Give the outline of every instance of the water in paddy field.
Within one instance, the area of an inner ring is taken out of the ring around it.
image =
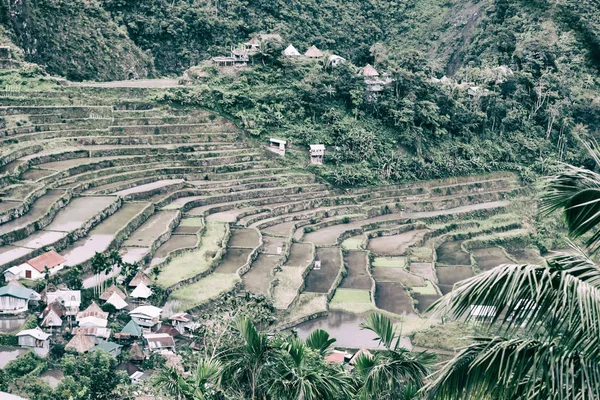
[[[0,318],[0,333],[6,333],[13,332],[17,330],[23,325],[25,321],[25,317],[19,316],[15,317],[7,318]]]
[[[360,315],[339,311],[330,311],[327,316],[319,318],[299,324],[293,328],[297,331],[300,338],[304,339],[316,329],[322,329],[329,333],[331,337],[338,339],[332,346],[342,348],[359,349],[363,347],[373,349],[378,347],[378,342],[373,339],[377,336],[373,332],[360,329],[359,324],[364,320],[364,315]],[[399,346],[411,349],[412,345],[409,338],[403,338]]]

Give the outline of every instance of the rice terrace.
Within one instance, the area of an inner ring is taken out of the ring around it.
[[[523,225],[521,197],[527,190],[512,173],[494,173],[371,188],[337,189],[299,165],[292,167],[263,149],[264,145],[245,135],[235,124],[211,111],[155,100],[168,89],[139,81],[137,85],[59,86],[43,91],[26,91],[4,98],[0,113],[3,119],[1,166],[0,265],[4,270],[53,249],[66,259],[61,275],[79,266],[88,289],[119,272],[94,276],[90,263],[95,254],[118,250],[123,260],[148,275],[163,291],[163,318],[182,311],[193,314],[225,292],[260,294],[273,303],[281,317],[279,329],[293,328],[315,318],[326,321],[329,312],[359,314],[381,310],[403,326],[405,335],[434,323],[423,316],[426,308],[459,281],[497,264],[523,262],[530,254],[527,225]],[[307,165],[310,161],[306,150],[292,146],[288,152]],[[367,345],[349,334],[353,348]]]

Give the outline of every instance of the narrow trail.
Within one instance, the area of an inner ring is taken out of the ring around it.
[[[108,82],[69,82],[69,86],[82,87],[93,87],[116,88],[165,88],[181,86],[177,79],[142,79],[140,80],[112,81]]]

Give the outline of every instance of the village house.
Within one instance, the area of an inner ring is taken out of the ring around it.
[[[103,311],[94,301],[89,307],[82,311],[77,314],[76,319],[80,327],[106,327],[109,313]]]
[[[65,316],[76,316],[79,310],[81,303],[81,292],[78,290],[59,290],[51,291],[47,290],[43,293],[42,298],[46,304],[50,304],[54,302],[59,302],[65,309]]]
[[[251,39],[248,42],[244,43],[244,49],[248,52],[256,52],[259,50],[260,46],[260,41],[258,36],[256,36]]]
[[[31,289],[26,288],[18,285],[7,285],[0,288],[0,314],[16,314],[28,311],[29,302],[36,302],[40,300],[40,295]]]
[[[282,52],[284,56],[289,57],[293,57],[300,56],[300,54],[296,48],[291,44]]]
[[[115,357],[118,357],[121,353],[121,348],[122,346],[116,343],[105,341],[107,342],[102,342],[96,345],[92,350],[92,351],[96,351],[101,350]]]
[[[63,322],[62,318],[65,314],[65,308],[59,301],[55,301],[50,304],[48,304],[40,315],[40,319],[42,319],[40,325],[43,327],[52,328],[57,327],[61,327]]]
[[[66,261],[66,259],[55,251],[53,250],[31,259],[20,265],[11,267],[4,272],[5,279],[8,281],[15,279],[21,279],[36,280],[43,279],[47,268],[51,276],[63,268]]]
[[[363,68],[362,72],[366,86],[368,91],[373,92],[379,92],[384,90],[385,82],[379,78],[379,73],[374,67],[368,64]]]
[[[235,58],[233,57],[218,56],[212,58],[213,63],[214,63],[219,67],[227,67],[234,66],[236,62]]]
[[[313,145],[310,145],[310,149],[309,151],[311,160],[311,164],[322,165],[323,163],[325,147],[323,144],[317,144]]]
[[[120,332],[115,334],[115,338],[119,339],[140,338],[143,334],[143,328],[132,319],[128,322]]]
[[[79,353],[84,353],[94,348],[95,344],[91,337],[78,332],[65,346],[65,350],[73,350]]]
[[[128,305],[117,293],[113,293],[106,302],[106,304],[110,304],[115,307],[116,310],[120,310],[127,307]]]
[[[342,64],[346,61],[346,59],[340,56],[333,54],[329,56],[329,62],[331,67],[334,68],[335,68]]]
[[[18,333],[17,332],[18,342],[19,346],[22,347],[33,350],[35,354],[41,357],[46,357],[48,354],[50,349],[49,342],[50,334],[46,333],[38,327],[32,329],[24,330]]]
[[[115,285],[112,285],[104,291],[99,297],[100,300],[107,301],[114,293],[122,299],[125,300],[127,296],[120,288]]]
[[[155,326],[160,323],[160,317],[162,309],[154,306],[148,305],[143,305],[145,306],[140,306],[129,312],[129,314],[134,322],[141,326],[143,328],[151,328]]]
[[[104,327],[97,327],[91,326],[89,327],[80,327],[74,328],[72,333],[75,335],[79,334],[87,336],[95,343],[93,344],[98,344],[108,340],[111,334],[111,329]]]
[[[143,282],[141,282],[130,294],[131,297],[140,300],[147,300],[152,294],[153,293],[151,289]]]
[[[129,283],[129,287],[136,287],[142,283],[143,283],[147,286],[151,285],[152,284],[152,280],[146,274],[141,271],[139,271],[132,279]]]
[[[176,330],[181,334],[188,332],[190,332],[196,328],[197,328],[198,324],[193,320],[193,316],[189,314],[185,313],[177,313],[170,316],[169,319]]]
[[[148,348],[152,351],[171,350],[175,351],[175,343],[173,337],[167,333],[153,333],[151,334],[145,334],[144,337],[148,345]]]
[[[324,53],[315,46],[313,45],[305,52],[304,56],[310,58],[320,58],[324,56]]]
[[[270,138],[268,147],[266,147],[267,150],[281,156],[284,156],[286,151],[286,147],[287,141],[279,139],[274,138]]]

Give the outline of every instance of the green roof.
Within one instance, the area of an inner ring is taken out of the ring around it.
[[[113,342],[101,342],[92,349],[93,350],[102,350],[108,353],[109,353],[121,347],[122,346]]]
[[[23,287],[12,285],[8,285],[0,288],[0,296],[10,296],[27,300],[29,299],[34,291],[30,289]]]
[[[130,334],[131,336],[135,336],[138,337],[142,336],[142,329],[134,320],[130,320],[128,324],[122,329],[121,333]]]

